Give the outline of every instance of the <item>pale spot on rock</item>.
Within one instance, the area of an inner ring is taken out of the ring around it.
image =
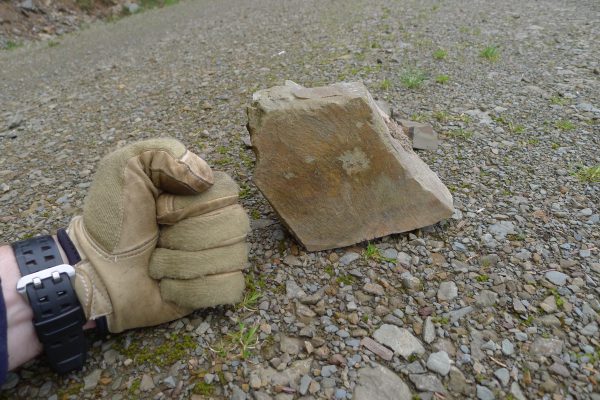
[[[365,153],[358,148],[354,148],[354,151],[347,151],[341,155],[338,159],[342,162],[342,166],[345,171],[350,175],[363,171],[368,170],[370,163]]]

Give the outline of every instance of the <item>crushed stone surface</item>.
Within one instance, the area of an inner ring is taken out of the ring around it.
[[[600,185],[584,173],[600,163],[600,4],[596,1],[320,1],[196,1],[148,11],[110,23],[98,23],[62,37],[56,46],[33,42],[0,54],[0,241],[10,242],[32,235],[53,232],[79,213],[99,158],[125,143],[166,134],[178,138],[218,169],[230,173],[241,186],[242,202],[252,218],[250,266],[247,272],[249,291],[260,296],[237,306],[202,310],[170,324],[90,340],[91,345],[85,370],[63,376],[54,375],[42,359],[31,362],[9,376],[0,398],[23,399],[127,398],[352,399],[363,372],[386,371],[376,378],[382,392],[418,395],[422,398],[600,399],[600,261]],[[361,79],[377,99],[389,103],[395,118],[431,123],[441,139],[437,152],[418,152],[453,193],[456,210],[453,217],[434,226],[372,241],[380,256],[362,244],[343,249],[307,253],[292,239],[251,181],[255,158],[247,143],[245,108],[256,90],[283,83],[287,78],[307,87]],[[424,350],[402,357],[365,340],[383,359],[360,342],[387,324],[422,344]],[[376,284],[385,292],[378,296],[363,290]]]

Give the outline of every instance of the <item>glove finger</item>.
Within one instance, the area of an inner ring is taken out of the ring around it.
[[[212,186],[214,180],[212,170],[204,160],[195,154],[186,149],[184,145],[174,139],[170,139],[168,143],[162,144],[158,143],[158,149],[141,153],[140,160],[152,181],[156,187],[168,192],[178,194],[191,194],[200,193]]]
[[[176,195],[169,193],[164,193],[159,196],[156,203],[157,209],[157,219],[159,224],[172,225],[184,219],[195,216],[208,213],[217,209],[236,204],[238,200],[239,187],[233,179],[226,173],[214,171],[214,184],[210,189],[197,195],[189,196]]]
[[[182,307],[195,309],[209,307],[226,304],[234,304],[240,302],[242,299],[245,287],[244,275],[240,271],[229,273],[205,276],[200,278],[184,280],[172,279],[163,279],[160,283],[161,294],[163,299],[174,303]]]
[[[245,240],[246,236],[250,230],[249,220],[247,215],[241,205],[236,204],[199,216],[185,219],[172,226],[166,226],[161,229],[158,246],[163,248],[188,251],[199,251],[224,246]]]
[[[149,268],[149,275],[155,279],[169,278],[176,279],[190,279],[205,276],[242,270],[247,265],[248,246],[245,240],[231,245],[194,252],[174,250],[159,248],[155,249],[151,258]]]
[[[161,138],[133,143],[110,153],[100,163],[84,205],[84,223],[89,234],[102,249],[110,253],[126,252],[142,243],[152,240],[158,232],[155,203],[158,194],[163,191],[179,194],[193,194],[201,192],[209,188],[213,181],[212,171],[206,162],[194,154],[186,150],[185,146],[177,140],[169,138]]]

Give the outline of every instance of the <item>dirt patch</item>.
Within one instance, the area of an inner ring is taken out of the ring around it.
[[[29,40],[49,40],[61,35],[78,29],[83,25],[99,19],[104,19],[118,18],[149,8],[171,4],[174,0],[141,0],[137,2],[129,0],[0,0],[0,49],[10,49],[16,47]]]

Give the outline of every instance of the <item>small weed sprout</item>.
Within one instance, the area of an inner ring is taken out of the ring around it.
[[[216,149],[219,154],[224,155],[228,153],[228,148],[225,146],[218,146],[217,149]]]
[[[238,332],[231,333],[229,336],[233,345],[239,349],[239,357],[242,359],[246,359],[250,357],[253,349],[255,349],[258,339],[257,333],[258,329],[258,324],[248,327],[243,323],[239,323],[239,327]]]
[[[88,12],[92,10],[93,6],[93,1],[91,0],[75,0],[76,4],[78,5],[81,10],[86,11]]]
[[[333,266],[329,264],[324,268],[324,272],[331,277],[333,277],[335,275],[335,271]]]
[[[468,139],[472,138],[474,132],[460,128],[459,129],[455,129],[447,132],[448,136],[456,138]]]
[[[417,122],[425,122],[427,119],[428,118],[426,114],[420,113],[415,113],[410,116],[410,120]]]
[[[240,199],[245,199],[249,197],[251,193],[250,194],[250,190],[251,190],[249,186],[245,184],[242,184],[238,195]]]
[[[369,243],[363,253],[363,256],[365,260],[373,260],[379,262],[384,262],[395,263],[396,261],[395,259],[389,258],[382,256],[379,249],[374,245],[370,243]]]
[[[17,42],[13,41],[7,41],[5,45],[5,49],[8,50],[13,50],[17,48],[22,46],[22,43]]]
[[[252,356],[252,351],[255,349],[258,342],[258,337],[257,333],[259,326],[258,324],[248,327],[245,323],[239,322],[237,331],[228,333],[225,338],[221,339],[215,347],[210,347],[211,352],[212,351],[218,356],[222,358],[239,358],[243,360],[247,359]]]
[[[560,130],[563,131],[568,131],[572,130],[576,127],[574,123],[568,120],[564,120],[562,119],[555,122],[555,127]]]
[[[489,61],[496,61],[500,56],[500,52],[498,47],[493,45],[492,45],[485,47],[480,53],[480,57],[487,59]]]
[[[389,79],[385,79],[381,82],[380,87],[380,89],[385,90],[389,90],[392,86],[392,84],[390,80]]]
[[[561,105],[561,106],[569,104],[569,99],[562,97],[558,95],[555,95],[550,98],[550,103],[554,105]]]
[[[427,77],[423,71],[419,69],[410,69],[404,71],[400,76],[400,81],[406,88],[411,89],[416,89],[422,86]]]
[[[442,74],[437,76],[436,75],[435,82],[439,84],[445,84],[449,81],[450,77],[448,75]]]
[[[379,249],[375,246],[373,244],[369,243],[363,253],[363,256],[366,260],[373,259],[378,256],[379,256]]]
[[[512,133],[517,134],[521,134],[525,132],[525,128],[523,125],[517,124],[512,123],[514,122],[509,121],[508,124],[508,130]]]
[[[344,274],[346,275],[342,275],[337,278],[336,281],[339,284],[343,284],[346,286],[352,285],[355,281],[355,278],[352,276],[348,274]]]
[[[551,288],[551,293],[553,296],[555,300],[557,307],[562,309],[563,307],[564,309],[565,301],[564,299],[563,299],[555,288],[553,288],[552,290]]]
[[[433,54],[433,58],[437,60],[442,60],[446,58],[447,56],[447,51],[443,49],[436,49]]]
[[[214,392],[215,388],[212,384],[209,384],[204,381],[200,381],[193,386],[192,393],[193,393],[197,395],[207,396],[211,396]]]
[[[436,324],[446,325],[449,324],[450,321],[448,317],[442,316],[435,316],[433,317],[432,318],[432,322]]]
[[[416,353],[411,353],[408,358],[408,362],[412,363],[418,360],[419,360],[420,356]]]
[[[441,123],[445,123],[449,121],[450,119],[450,114],[445,111],[435,111],[433,114],[433,116],[437,121]]]
[[[242,309],[250,311],[256,311],[256,307],[258,303],[258,300],[262,297],[261,290],[266,287],[266,282],[264,281],[264,277],[261,276],[257,279],[254,272],[250,272],[245,275],[246,292],[241,302],[236,305],[236,309]]]
[[[578,170],[575,174],[581,182],[594,183],[600,183],[600,164],[594,166],[588,167],[583,167]]]
[[[262,294],[258,292],[254,291],[250,291],[245,294],[243,300],[236,306],[240,309],[244,309],[250,311],[256,311],[256,306],[258,302],[258,301],[262,296]]]

